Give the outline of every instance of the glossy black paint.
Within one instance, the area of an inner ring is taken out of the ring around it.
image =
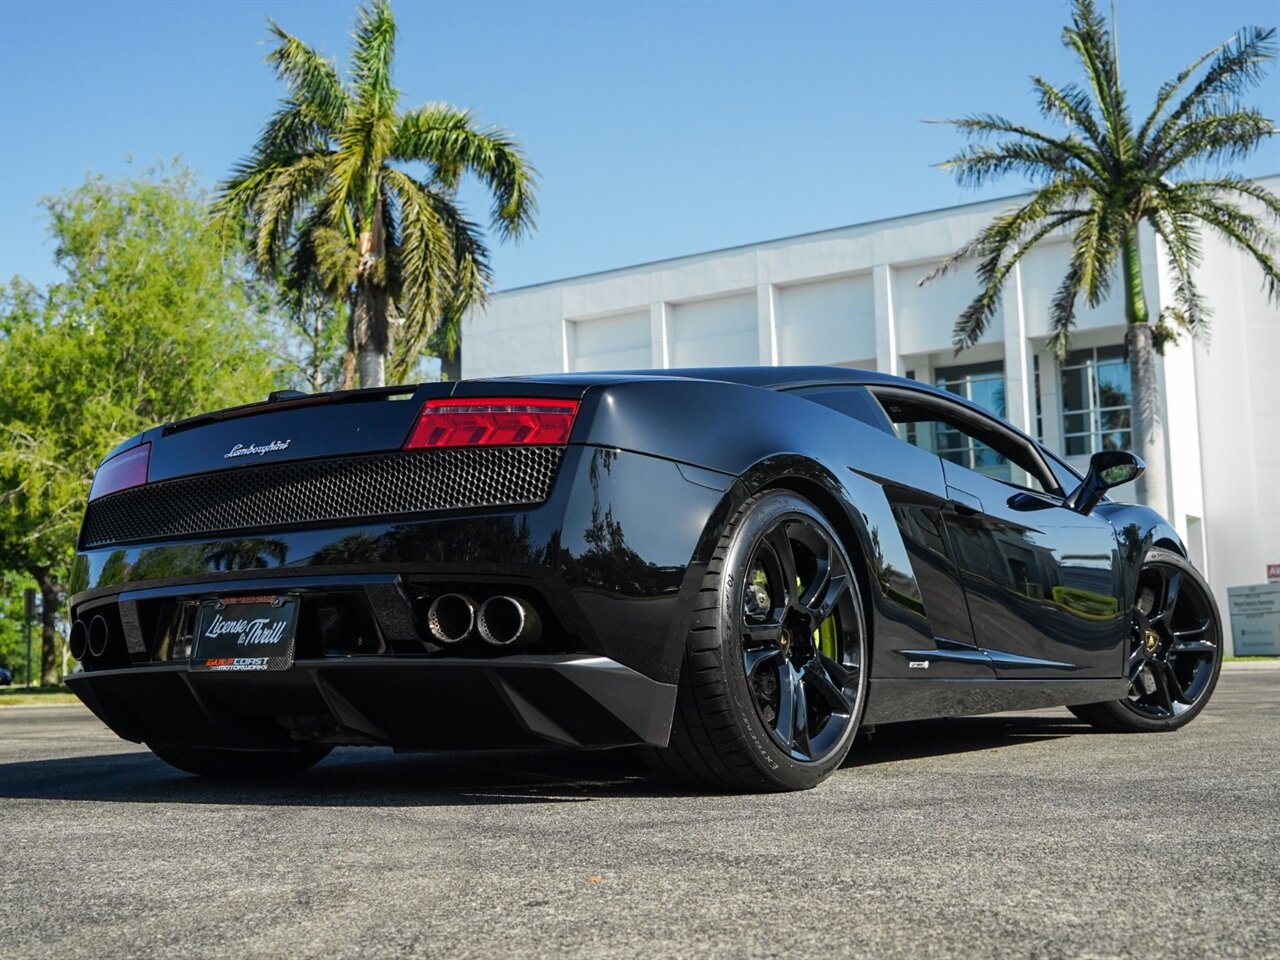
[[[987,416],[959,399],[919,384],[863,371],[815,367],[585,374],[424,385],[413,389],[286,399],[153,429],[116,449],[152,442],[152,479],[252,467],[263,459],[225,457],[236,444],[291,441],[271,462],[398,449],[426,399],[439,396],[580,398],[581,408],[550,498],[538,505],[386,517],[372,521],[231,532],[215,537],[104,548],[78,553],[73,572],[72,618],[106,614],[121,636],[119,648],[75,677],[74,687],[122,735],[137,738],[149,683],[195,692],[178,656],[183,605],[208,595],[300,589],[322,604],[341,594],[343,609],[377,635],[380,657],[336,653],[320,640],[307,639],[320,653],[292,678],[202,677],[239,706],[217,716],[271,715],[267,690],[296,682],[319,692],[298,702],[320,707],[327,742],[417,743],[385,728],[381,737],[359,732],[367,710],[347,711],[323,686],[346,669],[401,696],[388,678],[473,671],[519,728],[537,738],[592,745],[664,743],[694,597],[724,526],[744,501],[765,487],[786,487],[812,500],[830,520],[851,555],[867,607],[871,646],[868,718],[895,719],[1067,702],[1089,686],[1063,687],[1063,682],[1122,682],[1128,621],[1142,556],[1156,543],[1185,553],[1172,529],[1151,510],[1103,501],[1087,516],[1067,506],[1069,468],[1047,460],[1059,490],[1037,495],[959,468],[896,438],[871,393],[878,389],[909,390]],[[591,710],[556,719],[525,687],[504,687],[498,670],[510,659],[480,649],[446,657],[422,629],[421,598],[448,589],[516,592],[538,608],[544,622],[544,647],[521,654],[584,658],[606,677],[635,676],[620,687],[594,682],[574,687],[614,719],[635,712],[635,696],[657,706],[645,723],[595,724],[604,737],[575,728]],[[294,726],[310,713],[278,713],[272,733]]]

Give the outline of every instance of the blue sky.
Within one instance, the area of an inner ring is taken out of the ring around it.
[[[920,121],[982,110],[1036,121],[1027,77],[1036,72],[1057,83],[1076,79],[1076,67],[1058,39],[1069,9],[1065,0],[917,0],[892,3],[752,2],[398,2],[394,5],[401,30],[395,69],[405,105],[444,99],[517,133],[541,173],[539,230],[525,242],[495,247],[497,285],[513,286],[1018,192],[1015,180],[982,193],[962,190],[933,166],[961,144],[953,130]],[[268,16],[344,64],[356,4],[323,0],[88,2],[0,0],[0,279],[18,273],[40,284],[57,277],[38,199],[73,186],[90,170],[121,177],[178,155],[210,186],[249,148],[281,90],[263,61]],[[1136,105],[1148,102],[1160,82],[1243,24],[1278,25],[1280,5],[1273,0],[1118,0],[1122,73]],[[1249,176],[1280,172],[1280,142],[1236,168]],[[1280,72],[1274,68],[1253,100],[1273,117],[1280,115]],[[473,187],[462,195],[477,216],[488,206]]]

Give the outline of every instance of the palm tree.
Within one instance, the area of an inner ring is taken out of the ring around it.
[[[533,189],[535,172],[509,134],[499,128],[479,128],[470,113],[438,102],[397,113],[398,91],[391,81],[396,25],[387,0],[359,8],[348,80],[344,85],[333,63],[272,22],[269,27],[278,42],[267,58],[289,90],[250,154],[219,187],[213,213],[229,237],[247,228],[258,267],[266,278],[286,274],[296,290],[312,283],[350,302],[345,385],[352,386],[357,358],[361,386],[383,385],[390,355],[393,378],[402,378],[440,323],[457,325],[465,308],[485,298],[490,278],[485,240],[456,204],[456,190],[463,175],[476,175],[492,193],[491,228],[502,238],[516,238],[531,229],[536,208]],[[457,373],[456,328],[435,338],[454,349],[452,359]]]
[[[1241,94],[1260,83],[1266,64],[1275,58],[1274,29],[1246,28],[1199,58],[1159,88],[1148,116],[1135,125],[1120,81],[1115,41],[1091,0],[1073,0],[1072,24],[1063,30],[1063,42],[1081,61],[1087,86],[1054,86],[1038,76],[1031,79],[1043,117],[1067,126],[1067,134],[1056,137],[987,113],[948,122],[970,138],[971,145],[940,166],[954,171],[961,185],[978,186],[1013,172],[1029,179],[1038,189],[1019,207],[1002,213],[934,272],[933,277],[975,257],[981,290],[956,321],[953,338],[957,351],[975,343],[986,329],[1013,268],[1038,242],[1069,231],[1073,246],[1070,263],[1050,309],[1051,342],[1059,357],[1064,356],[1080,296],[1093,308],[1107,298],[1119,266],[1127,325],[1125,341],[1130,366],[1134,445],[1149,466],[1138,493],[1148,504],[1167,510],[1163,425],[1159,416],[1154,354],[1183,330],[1204,329],[1210,312],[1194,282],[1201,257],[1201,227],[1207,226],[1253,258],[1262,269],[1268,298],[1280,297],[1273,225],[1280,220],[1280,198],[1247,179],[1227,173],[1175,180],[1188,171],[1203,171],[1244,157],[1276,133],[1272,121],[1242,103]],[[1161,241],[1173,279],[1173,303],[1151,324],[1140,266],[1138,230],[1145,223]],[[1261,217],[1239,206],[1241,200],[1262,205]]]

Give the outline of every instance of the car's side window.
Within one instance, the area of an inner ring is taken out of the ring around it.
[[[931,397],[910,395],[901,391],[877,391],[876,395],[899,438],[966,469],[1015,486],[1043,493],[1062,494],[1057,478],[1031,448],[1030,444],[1009,431],[965,409]]]
[[[887,432],[893,432],[893,427],[881,406],[868,392],[864,387],[806,387],[792,392],[809,400],[835,410],[852,418]]]

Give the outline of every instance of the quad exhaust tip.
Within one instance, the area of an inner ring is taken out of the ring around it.
[[[68,641],[68,649],[71,656],[77,661],[84,661],[88,647],[88,628],[84,621],[77,619],[71,626]]]
[[[541,622],[536,610],[525,601],[512,596],[500,595],[489,598],[481,606],[477,618],[480,635],[486,643],[501,647],[521,646],[535,642],[541,635]]]
[[[106,653],[110,638],[110,629],[107,620],[101,615],[95,615],[90,622],[87,633],[87,641],[88,651],[94,658],[101,657]]]
[[[432,603],[428,611],[428,628],[432,636],[441,643],[446,645],[460,643],[470,636],[475,626],[476,618],[476,607],[474,601],[466,595],[455,593],[447,593],[439,596]]]

